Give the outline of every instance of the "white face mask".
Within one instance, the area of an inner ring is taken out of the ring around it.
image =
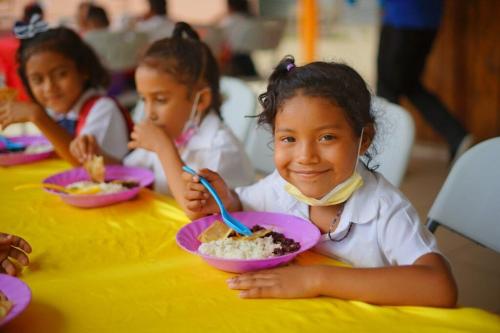
[[[181,133],[175,140],[175,145],[179,148],[185,147],[189,141],[196,133],[198,129],[201,122],[201,117],[197,115],[197,109],[199,101],[200,96],[204,89],[202,89],[196,93],[190,114],[189,118],[185,124]]]
[[[363,185],[363,179],[356,170],[358,164],[364,128],[362,130],[358,147],[357,157],[354,169],[352,175],[348,179],[337,185],[328,193],[320,199],[312,198],[305,195],[296,187],[289,183],[285,184],[285,189],[289,194],[293,196],[298,200],[307,204],[310,206],[326,206],[335,205],[347,201],[353,193]]]

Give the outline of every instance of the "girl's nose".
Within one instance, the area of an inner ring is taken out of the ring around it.
[[[145,112],[148,120],[155,122],[158,118],[157,114],[156,113],[150,103],[145,103]]]
[[[54,89],[54,83],[53,79],[49,76],[45,78],[43,82],[43,90],[45,93],[49,93],[53,91]]]
[[[297,155],[296,153],[297,162],[302,164],[306,164],[317,163],[319,160],[318,152],[316,148],[317,148],[314,142],[304,141],[303,141],[298,145],[297,150]]]

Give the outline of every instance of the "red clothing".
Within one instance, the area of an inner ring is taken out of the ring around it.
[[[24,88],[20,77],[17,72],[16,53],[20,43],[18,39],[11,35],[8,35],[0,37],[0,73],[4,78],[4,84],[9,87],[16,89],[18,92],[18,99],[23,101],[30,100]]]

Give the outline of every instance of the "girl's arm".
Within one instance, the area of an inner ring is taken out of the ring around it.
[[[78,165],[78,161],[72,156],[69,150],[69,145],[73,137],[68,133],[53,120],[48,115],[39,104],[23,102],[10,102],[6,105],[1,107],[6,109],[0,113],[0,124],[3,128],[10,124],[24,122],[33,122],[37,127],[51,143],[59,156],[73,165]]]
[[[455,307],[457,298],[457,287],[447,264],[441,255],[433,253],[428,253],[416,260],[413,265],[392,267],[374,268],[351,268],[332,266],[292,266],[245,274],[233,278],[227,281],[230,288],[243,290],[241,296],[247,298],[292,298],[313,297],[323,295],[349,300],[357,300],[380,305],[404,305],[446,307]]]
[[[73,138],[69,133],[60,126],[52,119],[48,115],[48,114],[41,110],[43,112],[37,112],[31,120],[44,135],[53,145],[58,155],[63,159],[67,161],[74,166],[80,165],[79,163],[73,156],[70,152],[69,146]]]

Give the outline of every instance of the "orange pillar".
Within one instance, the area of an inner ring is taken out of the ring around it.
[[[313,61],[315,58],[317,30],[317,7],[316,0],[301,0],[298,8],[299,12],[298,11],[300,26],[299,28],[300,32],[301,46],[302,50],[303,58],[306,63]]]

